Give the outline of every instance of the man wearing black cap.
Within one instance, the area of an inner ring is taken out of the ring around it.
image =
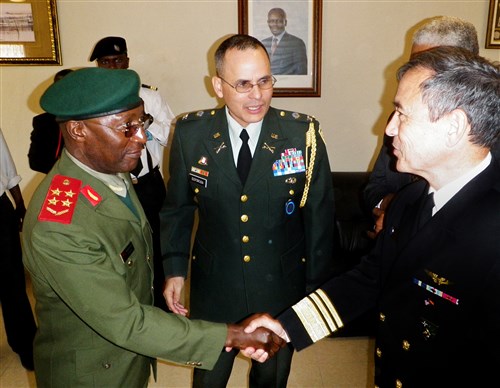
[[[139,164],[132,172],[132,180],[137,194],[152,228],[153,234],[155,273],[154,287],[155,291],[155,306],[159,307],[166,311],[168,311],[163,295],[164,277],[160,254],[159,225],[159,218],[158,214],[166,194],[165,185],[160,169],[163,159],[163,152],[168,140],[170,126],[175,117],[168,105],[162,98],[156,88],[142,84],[139,93],[144,103],[144,108],[154,119],[146,132],[148,137],[145,148],[141,156]],[[104,38],[97,42],[90,57],[90,61],[96,61],[98,67],[112,69],[128,69],[129,61],[127,47],[125,39],[121,37],[110,36]]]
[[[38,387],[143,387],[147,385],[151,365],[155,371],[155,356],[185,365],[211,369],[225,346],[256,347],[268,350],[270,357],[280,348],[280,340],[266,330],[253,337],[243,333],[243,325],[191,321],[178,315],[168,314],[152,306],[152,239],[149,226],[128,174],[136,165],[146,141],[146,131],[152,119],[145,112],[139,94],[139,77],[135,71],[88,68],[75,71],[49,87],[40,100],[44,110],[55,115],[64,137],[65,148],[61,157],[34,193],[26,214],[23,237],[25,251],[24,263],[31,276],[34,290],[38,328],[34,343],[35,370]]]

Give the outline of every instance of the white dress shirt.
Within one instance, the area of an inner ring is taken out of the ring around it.
[[[21,180],[21,176],[17,174],[17,170],[6,142],[1,129],[0,130],[0,197],[7,191],[19,184]]]

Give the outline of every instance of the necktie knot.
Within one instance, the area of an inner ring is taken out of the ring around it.
[[[248,143],[249,138],[248,131],[247,133],[246,129],[242,129],[242,130],[239,137],[240,137],[240,138],[243,142],[244,143]]]

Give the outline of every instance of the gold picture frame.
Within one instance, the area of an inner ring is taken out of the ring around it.
[[[56,0],[9,1],[0,0],[0,65],[61,65],[62,63],[57,16]]]
[[[500,0],[490,0],[489,14],[488,19],[487,25],[486,46],[484,46],[488,49],[500,49]]]
[[[300,72],[281,74],[275,71],[279,65],[274,65],[271,57],[272,71],[277,81],[274,88],[273,97],[321,97],[321,56],[322,0],[300,1],[239,0],[238,13],[238,25],[239,33],[252,35],[263,43],[270,54],[271,46],[271,26],[268,22],[268,12],[274,8],[280,8],[286,12],[286,24],[285,33],[291,35],[295,42],[302,40],[301,46],[305,46],[306,57],[305,62],[307,63],[306,70],[302,65]],[[301,43],[290,43],[288,47],[295,49]],[[275,50],[279,50],[280,41]],[[305,57],[302,54],[300,61]],[[283,54],[283,58],[288,54]]]

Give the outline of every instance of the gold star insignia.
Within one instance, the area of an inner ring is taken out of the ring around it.
[[[51,189],[53,195],[59,196],[61,192],[58,188],[54,189]]]
[[[65,191],[66,197],[68,197],[72,198],[75,194],[72,190],[68,191]]]
[[[72,202],[68,200],[63,200],[62,202],[62,206],[69,207],[71,206]]]
[[[48,200],[48,203],[51,205],[56,205],[59,200],[54,197],[54,198]]]

